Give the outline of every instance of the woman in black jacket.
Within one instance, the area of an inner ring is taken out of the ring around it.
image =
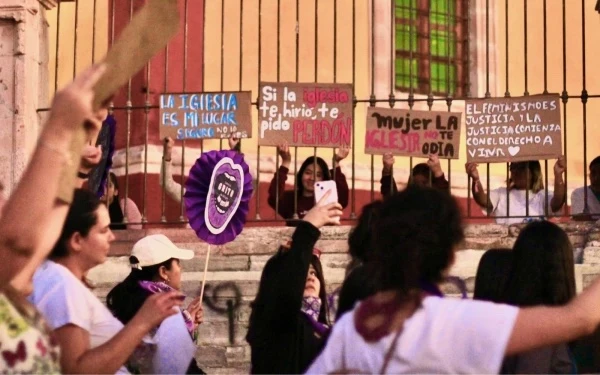
[[[246,338],[251,347],[252,373],[269,373],[292,374],[303,373],[318,355],[323,347],[329,330],[327,315],[328,311],[324,277],[319,257],[319,252],[314,246],[320,235],[319,228],[324,225],[336,223],[336,218],[342,215],[342,208],[339,203],[323,204],[327,199],[327,195],[308,212],[293,234],[291,242],[279,248],[278,252],[267,262],[262,274],[257,297],[253,303],[248,333]]]

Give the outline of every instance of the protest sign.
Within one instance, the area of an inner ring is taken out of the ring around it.
[[[268,146],[280,145],[285,142],[292,146],[338,147],[342,145],[350,146],[353,127],[353,89],[351,84],[293,83],[271,83],[263,82],[260,86],[260,95],[258,108],[259,116],[259,145]]]
[[[556,158],[562,154],[561,121],[560,100],[558,95],[538,95],[529,97],[465,100],[465,108],[467,162],[502,162],[535,160]]]
[[[204,139],[227,138],[232,135],[238,138],[249,138],[252,132],[251,113],[251,92],[246,92],[174,93],[165,93],[160,96],[160,110],[159,121],[160,137],[163,139],[168,136],[174,139]]]
[[[426,158],[431,154],[435,154],[440,158],[455,159],[459,157],[461,113],[425,111],[413,111],[389,108],[369,107],[367,113],[365,147],[365,154],[378,154],[391,153],[395,155],[422,157]]]

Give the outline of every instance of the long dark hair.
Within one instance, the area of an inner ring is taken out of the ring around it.
[[[520,233],[513,247],[513,266],[506,287],[504,297],[505,302],[518,306],[551,305],[564,305],[576,296],[575,281],[573,247],[566,233],[557,225],[547,221],[529,223]]]
[[[382,201],[376,200],[364,206],[355,226],[351,230],[348,239],[349,254],[355,259],[361,262],[365,263],[370,255],[372,246],[372,232],[379,215],[379,211],[382,205]]]
[[[513,258],[512,249],[501,248],[499,249],[491,249],[485,252],[481,258],[478,267],[475,280],[475,285],[473,299],[489,301],[499,303],[503,302],[504,290],[506,286],[511,270]]]
[[[122,230],[126,229],[126,225],[123,223],[124,215],[120,205],[120,198],[118,192],[113,198],[111,203],[108,207],[111,223],[110,228],[114,230]],[[113,185],[115,190],[119,191],[119,186],[117,176],[113,172],[109,172],[109,177],[110,181]]]
[[[133,268],[128,276],[111,290],[106,297],[106,305],[116,318],[120,320],[123,324],[127,324],[135,315],[139,310],[145,301],[152,293],[142,288],[139,284],[140,281],[152,281],[156,279],[159,274],[159,270],[163,265],[167,270],[171,269],[174,258],[170,258],[169,260],[155,265],[144,267],[140,269]],[[136,256],[130,256],[130,263],[134,264],[138,262]]]
[[[251,344],[260,338],[264,333],[274,329],[263,318],[263,312],[268,309],[277,309],[279,301],[267,299],[265,295],[269,294],[268,291],[274,287],[272,278],[274,274],[280,272],[281,262],[286,255],[280,251],[268,260],[265,265],[262,273],[258,291],[255,299],[251,304],[252,311],[249,320],[249,325],[246,340]],[[317,256],[312,255],[310,264],[314,267],[320,284],[320,288],[319,297],[322,302],[319,314],[318,321],[325,324],[329,324],[328,317],[329,311],[326,290],[326,286],[321,263]]]
[[[92,227],[97,224],[97,210],[101,203],[97,196],[89,190],[77,189],[74,192],[73,200],[71,204],[59,238],[49,255],[49,259],[56,259],[63,258],[69,255],[68,243],[74,233],[80,233],[84,238],[88,235]]]
[[[296,184],[299,196],[302,196],[304,188],[302,184],[302,176],[306,168],[310,165],[316,163],[321,168],[322,172],[322,181],[331,180],[331,176],[329,170],[329,168],[327,164],[322,158],[318,157],[311,156],[306,159],[302,164],[297,174],[296,179]]]
[[[420,289],[423,283],[437,284],[442,280],[444,271],[450,266],[454,259],[454,249],[464,238],[459,207],[453,197],[437,189],[409,185],[406,189],[390,197],[384,201],[379,212],[379,219],[373,230],[374,259],[368,263],[380,277],[380,290],[393,289],[404,295],[409,295],[411,291]]]

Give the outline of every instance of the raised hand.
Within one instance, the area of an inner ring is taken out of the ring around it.
[[[336,153],[335,156],[335,162],[339,162],[344,159],[349,155],[350,151],[350,149],[345,145],[344,145],[339,148],[338,148]]]
[[[288,168],[291,163],[291,154],[287,142],[277,147],[277,149],[278,153],[282,160],[282,165]]]
[[[320,228],[325,225],[339,225],[339,219],[342,214],[342,206],[337,202],[326,204],[328,198],[332,191],[328,190],[315,206],[305,215],[303,220],[309,222],[317,228]]]
[[[433,176],[438,177],[442,177],[443,173],[438,156],[434,154],[430,154],[427,163],[432,172]]]
[[[385,153],[383,156],[382,160],[383,164],[383,172],[388,174],[392,172],[395,160],[394,156],[390,153]]]
[[[174,144],[174,140],[170,137],[166,137],[164,140],[163,159],[163,160],[167,161],[171,161],[172,156],[172,152]]]
[[[554,175],[556,176],[560,176],[565,172],[566,168],[566,162],[564,156],[560,156],[557,160],[554,165]]]
[[[465,166],[466,171],[467,175],[473,179],[474,180],[479,180],[478,166],[478,164],[474,163],[466,163]]]
[[[228,140],[229,149],[231,150],[235,150],[240,141],[239,134],[239,133],[235,134],[231,134]]]

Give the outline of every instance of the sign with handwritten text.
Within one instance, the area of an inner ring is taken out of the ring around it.
[[[558,95],[538,95],[534,96],[510,98],[465,100],[465,111],[467,158],[467,162],[502,162],[535,160],[556,158],[562,154],[561,119],[560,100]]]
[[[233,135],[239,138],[247,138],[251,137],[252,126],[251,121],[251,92],[207,92],[205,93],[165,93],[160,96],[160,136],[162,140],[168,136],[174,139],[210,139],[227,138]]]
[[[413,111],[389,108],[369,107],[367,113],[365,147],[365,154],[379,154],[390,153],[403,156],[426,157],[431,154],[435,154],[440,158],[457,159],[459,155],[461,120],[462,113],[425,111]]]
[[[338,147],[342,145],[350,145],[353,126],[353,89],[351,84],[293,83],[273,83],[263,82],[260,86],[260,94],[258,110],[259,114],[259,145],[270,146],[279,145],[285,142],[292,146]]]

